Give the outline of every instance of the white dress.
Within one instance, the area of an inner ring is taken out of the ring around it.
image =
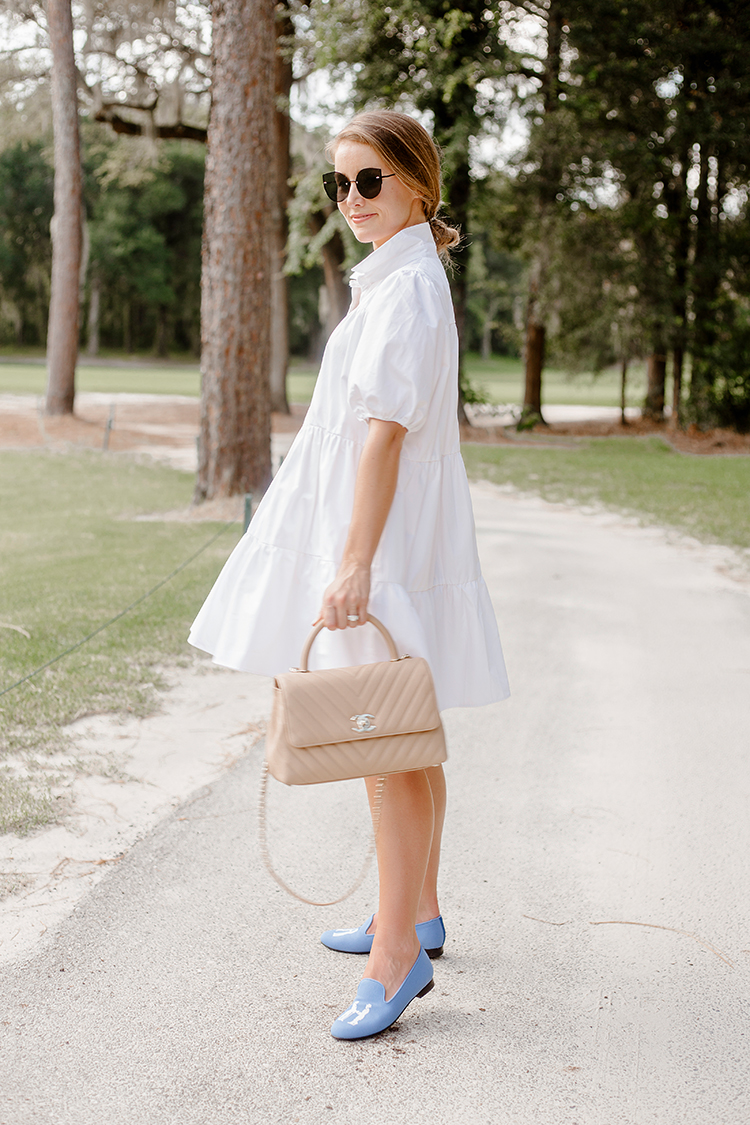
[[[402,229],[352,271],[352,308],[330,337],[306,419],[245,534],[229,558],[192,627],[189,643],[212,654],[215,663],[272,677],[298,664],[301,648],[320,609],[322,595],[336,575],[350,524],[357,469],[371,418],[396,421],[408,430],[402,448],[396,492],[372,566],[369,610],[387,625],[400,652],[426,657],[432,669],[440,709],[487,704],[510,694],[490,597],[480,571],[468,483],[459,447],[457,416],[457,337],[448,281],[436,251],[428,223]],[[374,627],[364,626],[320,633],[313,647],[310,667],[334,667],[387,658],[387,650]]]

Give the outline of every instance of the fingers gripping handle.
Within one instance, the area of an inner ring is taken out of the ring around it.
[[[385,640],[388,647],[391,659],[395,660],[399,659],[397,648],[390,633],[380,620],[370,614],[367,614],[367,622],[373,624],[379,631]],[[325,626],[323,622],[313,628],[306,641],[302,651],[300,662],[299,671],[308,672],[308,660],[311,648],[316,638],[320,632]]]

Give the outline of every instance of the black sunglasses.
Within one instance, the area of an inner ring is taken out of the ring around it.
[[[322,176],[323,183],[326,194],[334,202],[341,203],[347,199],[352,182],[356,184],[359,194],[365,199],[374,199],[380,193],[383,179],[397,175],[393,174],[383,175],[381,169],[371,168],[360,170],[355,180],[351,181],[340,172],[329,172]]]

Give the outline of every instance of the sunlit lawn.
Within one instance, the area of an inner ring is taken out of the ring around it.
[[[465,444],[462,449],[469,477],[510,485],[553,501],[570,501],[584,505],[596,505],[633,514],[644,522],[669,526],[707,542],[716,542],[750,550],[750,457],[692,457],[676,452],[660,438],[618,438],[579,439],[573,449],[568,448]]]
[[[115,393],[119,392],[179,395],[195,397],[200,394],[200,376],[198,365],[109,365],[103,363],[99,365],[79,365],[76,374],[76,387],[78,391],[89,392]],[[0,393],[44,395],[46,386],[46,369],[43,361],[20,363],[0,360]]]
[[[544,372],[543,401],[549,404],[581,404],[616,407],[620,406],[620,369],[609,369],[596,377],[590,374],[582,375],[571,378],[561,371],[551,369]],[[472,383],[491,403],[520,405],[523,392],[523,367],[520,359],[496,356],[488,361],[472,353],[466,359],[466,369]],[[299,364],[292,367],[288,381],[288,389],[291,400],[297,402],[309,402],[315,382],[315,369],[308,365]],[[639,406],[645,394],[645,365],[633,365],[628,374],[627,392],[627,406]]]
[[[115,455],[3,451],[0,460],[0,688],[5,688],[86,636],[159,582],[212,537],[222,524],[137,519],[141,516],[188,507],[195,482],[192,474]],[[186,640],[189,626],[242,530],[238,524],[226,529],[208,549],[153,596],[78,650],[2,698],[0,705],[0,832],[32,826],[53,817],[45,783],[44,751],[58,747],[60,727],[83,714],[109,711],[142,714],[153,707],[153,685],[159,682],[159,667],[190,656]],[[2,757],[9,751],[26,756],[31,784],[2,769]]]
[[[198,364],[158,364],[145,361],[130,362],[114,359],[97,364],[81,363],[77,369],[77,390],[104,393],[126,392],[199,396],[200,378]],[[584,375],[572,379],[553,369],[545,372],[543,398],[546,403],[619,406],[619,371],[608,370],[596,377]],[[500,357],[484,360],[475,354],[467,358],[467,372],[474,385],[493,403],[520,403],[522,392],[522,365],[519,359]],[[0,393],[43,395],[45,390],[46,376],[43,357],[31,357],[24,363],[14,362],[12,356],[1,356],[0,361]],[[287,386],[290,400],[299,403],[309,403],[315,383],[318,366],[296,358],[291,364]],[[643,398],[645,373],[642,365],[634,366],[629,381],[628,405],[638,405]]]

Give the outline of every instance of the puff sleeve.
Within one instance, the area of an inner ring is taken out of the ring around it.
[[[348,399],[350,407],[359,420],[366,421],[372,418],[396,422],[409,431],[416,431],[423,425],[443,361],[445,326],[445,312],[441,307],[440,296],[432,279],[417,271],[400,270],[383,282],[362,311],[364,323],[348,374]]]

